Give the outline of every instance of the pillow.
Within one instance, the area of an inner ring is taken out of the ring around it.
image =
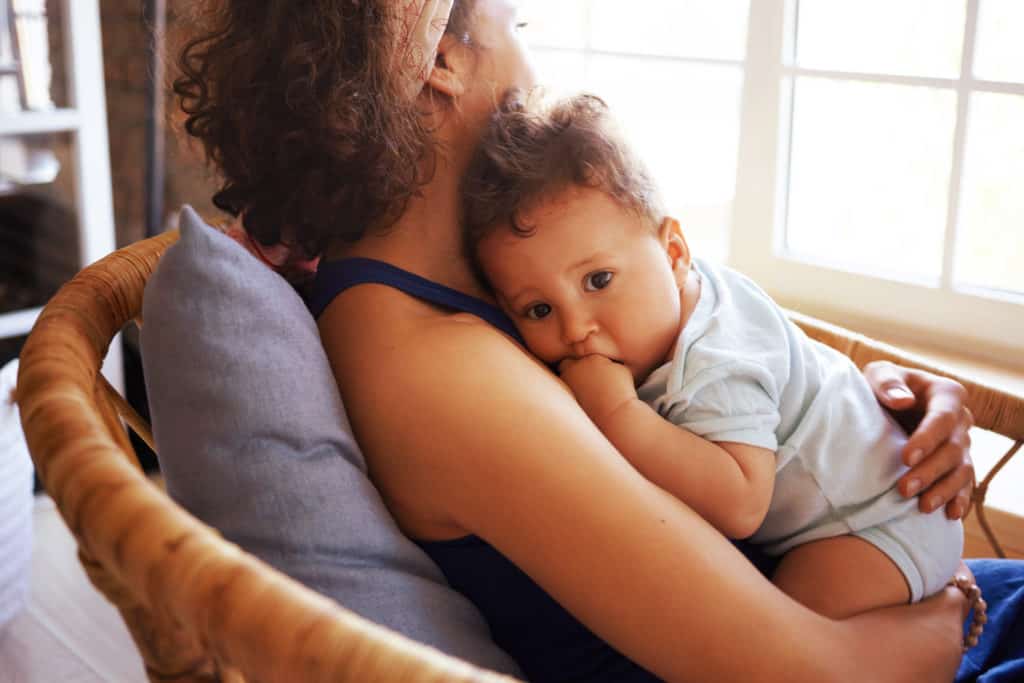
[[[516,665],[491,639],[484,618],[468,600],[448,586],[436,564],[400,532],[366,474],[366,464],[354,439],[314,320],[296,291],[286,281],[225,235],[205,224],[187,205],[181,210],[180,241],[166,252],[145,289],[141,341],[144,372],[159,460],[170,496],[198,518],[220,530],[225,537],[290,576],[369,619],[476,665],[517,675]]]

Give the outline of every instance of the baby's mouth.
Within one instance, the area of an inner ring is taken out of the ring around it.
[[[614,363],[622,365],[626,365],[626,361],[599,353],[585,353],[578,355],[573,354],[566,356],[558,361],[558,364],[565,360],[571,360],[578,361],[589,356],[601,356],[609,360]]]

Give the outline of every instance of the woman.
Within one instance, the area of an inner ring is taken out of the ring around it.
[[[450,1],[282,2],[228,2],[207,37],[194,41],[185,54],[186,78],[177,86],[190,115],[187,130],[201,139],[225,178],[217,205],[244,218],[247,231],[263,244],[290,243],[309,256],[325,255],[312,299],[324,343],[372,477],[400,526],[484,612],[500,645],[516,657],[529,678],[591,681],[800,679],[935,680],[952,678],[959,660],[965,598],[953,588],[917,605],[881,610],[836,623],[806,610],[777,591],[735,548],[692,511],[638,475],[591,424],[564,385],[517,343],[462,259],[458,219],[458,181],[501,91],[531,85],[534,78],[520,38],[511,0],[455,1],[447,27],[434,50]],[[962,389],[938,378],[876,365],[867,373],[877,391],[909,385],[927,404],[929,412],[907,446],[913,468],[901,486],[923,491],[922,508],[964,514],[971,476]],[[915,403],[909,392],[886,403],[903,409]],[[408,71],[425,78],[424,88],[409,87]],[[412,6],[411,15],[391,8]]]

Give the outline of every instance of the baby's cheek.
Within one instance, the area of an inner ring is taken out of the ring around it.
[[[550,339],[543,333],[535,329],[528,329],[519,328],[520,332],[529,351],[546,363],[550,364],[562,359],[559,352],[553,345]]]

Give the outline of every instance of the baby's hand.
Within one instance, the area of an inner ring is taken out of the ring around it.
[[[637,397],[632,374],[626,366],[599,355],[590,355],[579,359],[568,358],[560,362],[558,369],[560,376],[570,387],[581,406],[591,419],[600,427],[603,420],[625,403]]]

